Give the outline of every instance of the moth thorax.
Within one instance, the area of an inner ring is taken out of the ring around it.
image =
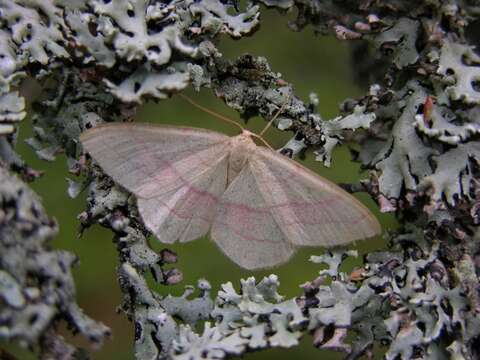
[[[243,134],[235,137],[232,140],[229,159],[228,174],[229,183],[238,175],[245,165],[252,152],[256,146],[250,137],[250,136]]]

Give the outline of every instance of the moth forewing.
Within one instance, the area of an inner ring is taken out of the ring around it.
[[[172,243],[176,241],[185,242],[197,239],[207,234],[215,217],[218,200],[226,189],[228,157],[225,153],[223,157],[211,160],[208,166],[203,165],[205,169],[194,176],[190,183],[179,178],[177,179],[180,184],[178,188],[155,197],[138,199],[138,207],[145,224],[157,237],[161,242]]]
[[[150,198],[162,193],[167,189],[175,189],[177,177],[171,172],[182,171],[172,165],[174,164],[189,168],[184,175],[189,179],[206,169],[204,162],[217,157],[217,155],[213,155],[207,150],[214,148],[220,153],[225,153],[222,144],[226,147],[230,138],[223,134],[202,129],[169,126],[144,123],[107,123],[86,131],[80,137],[80,141],[86,150],[112,179],[139,197]],[[201,158],[188,162],[187,158],[201,152]]]
[[[339,245],[361,239],[372,237],[379,234],[381,230],[379,222],[361,202],[338,186],[292,160],[282,155],[262,147],[257,147],[256,162],[262,164],[263,171],[257,171],[258,183],[265,187],[263,191],[269,199],[268,202],[273,212],[277,214],[279,222],[286,232],[291,234],[291,240],[295,245],[328,246]]]

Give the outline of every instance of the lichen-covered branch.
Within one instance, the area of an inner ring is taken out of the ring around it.
[[[478,19],[480,7],[476,1],[359,1],[315,0],[253,1],[240,8],[238,2],[217,0],[129,1],[0,0],[0,155],[1,159],[0,258],[0,338],[36,345],[43,356],[72,358],[79,350],[66,343],[56,331],[56,322],[63,319],[91,340],[100,341],[108,331],[84,315],[76,304],[74,286],[69,270],[75,260],[71,254],[47,249],[45,244],[57,232],[33,193],[12,172],[32,181],[37,175],[15,152],[15,128],[25,114],[25,101],[16,88],[28,76],[38,79],[47,99],[33,107],[34,136],[27,141],[41,158],[52,162],[59,151],[65,152],[71,174],[68,194],[74,198],[83,187],[88,187],[87,205],[80,217],[83,228],[99,224],[112,230],[119,257],[118,278],[124,297],[121,308],[135,326],[135,355],[137,359],[176,358],[222,358],[270,347],[294,347],[303,333],[312,332],[317,348],[342,351],[352,359],[370,355],[383,344],[386,359],[435,358],[478,359],[480,304],[479,174],[479,55],[466,39],[469,24]],[[77,137],[86,129],[108,121],[131,121],[137,105],[149,99],[161,100],[192,85],[196,89],[206,87],[245,118],[258,114],[269,121],[285,103],[284,112],[274,121],[278,129],[292,132],[292,138],[280,151],[292,157],[308,147],[315,149],[317,159],[329,167],[335,147],[344,142],[359,145],[353,151],[370,176],[361,185],[346,188],[367,190],[384,212],[395,212],[402,227],[390,236],[390,247],[365,257],[363,266],[348,274],[339,269],[345,256],[356,256],[354,252],[335,251],[311,259],[329,265],[317,278],[303,285],[304,295],[284,300],[277,292],[279,281],[275,274],[258,282],[251,278],[243,281],[238,292],[230,282],[214,297],[207,280],[198,280],[198,296],[190,286],[181,297],[161,296],[146,285],[145,273],[151,272],[157,282],[166,286],[182,281],[181,271],[173,267],[177,255],[166,249],[157,254],[146,241],[147,232],[138,215],[134,198],[107,178],[83,152]],[[260,13],[274,7],[281,14],[295,9],[298,17],[289,25],[297,32],[308,26],[351,43],[357,63],[353,64],[358,80],[371,86],[362,98],[344,100],[337,118],[326,121],[317,112],[318,99],[312,94],[307,104],[294,94],[294,86],[272,69],[266,58],[244,55],[236,59],[224,59],[215,44],[223,34],[236,38],[253,34],[261,22]],[[205,321],[204,330],[197,334],[195,324]]]
[[[67,344],[56,331],[60,320],[66,321],[70,327],[95,344],[100,345],[103,339],[110,334],[110,330],[102,324],[95,321],[84,314],[75,301],[75,287],[71,271],[76,262],[75,255],[65,251],[49,249],[48,243],[57,233],[57,224],[46,215],[38,197],[14,175],[8,173],[6,169],[0,166],[0,201],[2,206],[0,212],[0,297],[2,305],[0,309],[0,340],[5,341],[15,341],[25,345],[39,348],[42,353],[54,354],[54,358],[73,358],[73,354],[79,351]],[[53,341],[56,345],[52,346]]]

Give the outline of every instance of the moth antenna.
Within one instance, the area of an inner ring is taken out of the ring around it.
[[[240,124],[233,120],[229,119],[229,118],[215,112],[199,104],[184,94],[178,93],[178,95],[195,107],[209,114],[218,119],[223,121],[234,125],[240,128],[242,132],[245,130]]]
[[[184,94],[178,93],[178,95],[195,107],[211,115],[216,118],[231,124],[233,124],[240,128],[242,132],[245,130],[239,123],[213,111],[199,104]],[[269,143],[260,135],[254,133],[250,133],[250,135],[262,141],[270,150],[275,151]],[[271,121],[274,121],[275,119],[282,110],[286,103],[286,101],[282,106],[282,108],[277,113]],[[289,97],[287,100],[288,101]]]
[[[259,136],[261,137],[269,128],[272,124],[284,110],[291,97],[291,94],[289,94],[284,102],[280,108],[260,133]]]
[[[250,135],[262,141],[270,150],[275,151],[271,145],[261,136],[254,133],[250,133]]]

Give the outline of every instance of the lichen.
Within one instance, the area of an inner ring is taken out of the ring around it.
[[[423,178],[420,184],[423,188],[431,189],[430,194],[433,201],[440,202],[444,199],[449,204],[454,205],[457,200],[464,199],[471,199],[471,195],[474,189],[474,182],[476,178],[474,167],[480,162],[480,144],[474,140],[465,144],[459,144],[454,148],[432,158],[436,165],[435,173]],[[454,178],[452,172],[457,175]]]
[[[401,68],[415,63],[419,59],[419,55],[416,46],[418,34],[419,22],[405,17],[406,18],[400,18],[393,26],[374,37],[374,42],[380,50],[390,54],[387,55],[392,58],[393,63],[399,68]]]
[[[18,49],[15,45],[7,32],[0,29],[0,135],[13,133],[15,129],[14,124],[22,119],[26,116],[25,107],[25,101],[15,89],[15,88],[26,74],[20,70],[23,63],[23,59],[18,59],[16,53]]]
[[[320,123],[320,130],[322,133],[322,139],[323,145],[321,150],[316,152],[316,160],[321,161],[328,167],[331,165],[333,149],[339,144],[343,138],[343,134],[348,130],[354,131],[357,129],[368,129],[373,121],[375,120],[376,116],[375,114],[371,112],[365,113],[365,107],[357,105],[353,110],[353,112],[343,117],[338,117],[332,120]]]
[[[322,348],[334,348],[348,353],[350,358],[357,358],[369,350],[375,341],[389,344],[385,357],[389,359],[402,358],[412,358],[414,352],[426,354],[436,353],[446,355],[450,343],[442,346],[436,342],[439,338],[448,334],[453,337],[452,344],[456,341],[466,344],[472,339],[472,330],[478,337],[479,329],[473,324],[467,324],[464,314],[468,307],[468,302],[459,286],[450,288],[445,266],[439,258],[438,245],[416,244],[407,240],[419,240],[417,233],[409,233],[392,239],[394,243],[391,253],[375,252],[368,255],[365,262],[369,265],[348,274],[340,272],[338,259],[345,259],[347,254],[340,252],[331,257],[322,256],[312,259],[316,262],[328,264],[328,269],[322,271],[319,279],[304,285],[305,295],[301,298],[309,312],[309,329],[315,332],[315,344]],[[345,328],[350,329],[358,335],[357,339],[352,345],[344,342],[345,337],[335,337]],[[334,326],[333,335],[328,336],[325,332],[328,326]],[[448,316],[445,310],[445,306],[450,309]],[[404,258],[404,254],[409,253],[410,257]],[[327,286],[329,279],[333,281]]]
[[[480,71],[477,66],[480,62],[480,57],[474,51],[471,46],[456,43],[447,38],[442,46],[438,65],[437,73],[443,76],[443,81],[446,85],[444,90],[451,100],[461,100],[467,103],[478,103],[480,100],[480,93],[475,84],[480,81]]]
[[[38,62],[43,65],[47,65],[52,58],[70,58],[69,54],[65,49],[67,40],[62,31],[68,31],[62,16],[63,11],[52,2],[46,2],[31,0],[23,0],[15,1],[1,0],[0,5],[2,12],[3,25],[7,28],[13,41],[22,55],[27,57],[28,62]]]
[[[393,126],[389,138],[371,161],[370,165],[381,171],[378,181],[380,193],[390,199],[399,199],[403,187],[407,190],[415,191],[419,180],[431,174],[432,170],[428,159],[436,152],[423,143],[422,139],[418,136],[412,124],[412,120],[419,109],[420,105],[424,104],[427,95],[422,88],[413,83],[407,85],[399,95],[398,103],[400,115]]]
[[[215,301],[215,306],[209,315],[215,320],[215,326],[207,322],[202,336],[193,333],[190,327],[181,327],[178,339],[174,341],[174,347],[173,358],[188,359],[200,357],[210,359],[224,358],[230,355],[239,355],[249,350],[255,350],[268,347],[290,347],[298,344],[298,340],[302,334],[300,330],[306,320],[294,298],[284,301],[277,291],[279,284],[277,276],[271,275],[257,283],[253,277],[241,281],[241,292],[237,293],[231,283],[224,284]]]
[[[47,249],[47,243],[57,233],[55,224],[47,216],[34,193],[10,172],[16,172],[28,181],[40,176],[15,154],[16,125],[26,114],[25,99],[18,89],[25,77],[35,77],[42,89],[43,99],[32,107],[33,136],[27,141],[42,159],[54,161],[58,152],[65,153],[69,170],[68,192],[73,198],[84,188],[87,193],[86,208],[79,216],[83,231],[97,223],[112,230],[119,260],[118,281],[124,297],[119,309],[134,323],[136,359],[178,358],[224,358],[272,347],[295,347],[303,334],[312,333],[315,347],[345,352],[348,359],[370,356],[383,344],[386,358],[478,358],[480,293],[478,281],[480,245],[480,208],[478,175],[479,91],[478,55],[467,40],[468,24],[477,20],[480,7],[473,1],[352,1],[261,0],[244,3],[217,0],[154,2],[144,0],[74,1],[0,0],[0,195],[3,201],[0,210],[0,263],[0,338],[40,347],[38,353],[46,358],[72,357],[82,352],[63,339],[53,324],[62,320],[96,343],[109,333],[105,327],[84,315],[75,302],[75,290],[70,270],[76,258],[66,251]],[[253,277],[242,281],[238,292],[229,281],[214,295],[207,280],[199,280],[196,288],[187,285],[182,296],[161,295],[148,286],[147,274],[152,274],[156,283],[166,286],[182,282],[182,272],[174,266],[178,255],[167,249],[157,252],[148,245],[148,233],[138,215],[134,197],[113,183],[84,153],[77,139],[81,132],[104,122],[132,120],[137,105],[149,99],[163,100],[191,85],[196,91],[206,87],[246,119],[258,115],[269,121],[277,115],[274,126],[293,135],[279,151],[291,158],[311,147],[321,162],[330,165],[334,148],[343,143],[358,144],[351,149],[370,176],[360,184],[347,184],[346,189],[368,191],[383,211],[394,211],[401,227],[388,235],[389,247],[365,256],[361,266],[351,272],[343,271],[345,258],[358,256],[355,251],[336,250],[310,259],[325,267],[317,278],[302,285],[303,295],[284,300],[278,293],[279,279],[273,274],[258,282]],[[353,70],[370,89],[362,98],[344,100],[335,119],[326,121],[319,115],[318,98],[312,94],[307,102],[295,95],[294,87],[261,56],[243,55],[235,59],[225,59],[215,45],[226,35],[236,38],[254,34],[260,23],[261,5],[297,15],[289,27],[299,31],[310,25],[317,33],[327,33],[357,46],[364,56],[354,62]]]
[[[2,302],[0,313],[0,340],[5,341],[15,341],[31,346],[37,345],[46,334],[55,328],[60,319],[66,321],[71,328],[93,343],[100,344],[111,332],[106,326],[93,320],[84,314],[75,301],[75,288],[71,270],[77,259],[71,252],[49,249],[49,241],[56,235],[58,230],[55,222],[46,215],[38,197],[23,183],[13,175],[9,174],[4,168],[0,168],[0,178],[1,182],[0,199],[2,206],[0,217],[0,251],[2,255],[0,262],[0,291]]]

